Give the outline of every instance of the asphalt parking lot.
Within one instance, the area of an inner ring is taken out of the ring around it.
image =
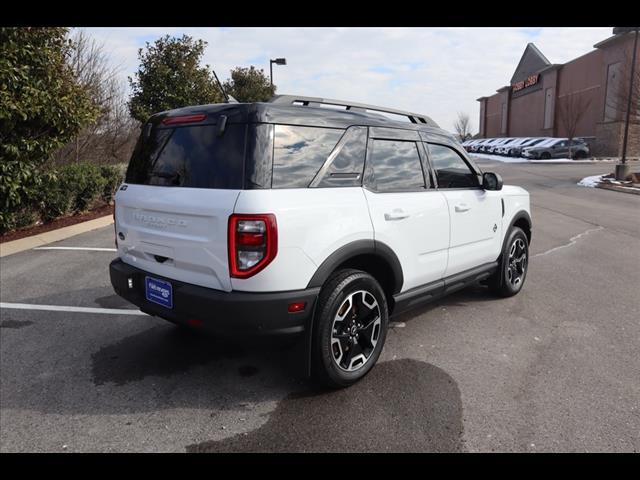
[[[397,319],[389,334],[379,365],[361,382],[348,390],[322,392],[293,372],[295,358],[288,349],[242,341],[231,342],[185,333],[165,321],[143,315],[2,308],[0,328],[0,451],[70,452],[167,451],[243,452],[248,451],[579,451],[640,451],[640,196],[576,186],[581,177],[609,172],[612,164],[551,165],[480,162],[484,170],[498,171],[507,183],[524,186],[532,195],[533,238],[530,267],[523,291],[511,299],[496,299],[479,285]],[[106,309],[134,308],[112,293],[107,268],[114,252],[90,250],[30,250],[0,259],[1,302]],[[113,248],[113,228],[108,226],[49,246]]]

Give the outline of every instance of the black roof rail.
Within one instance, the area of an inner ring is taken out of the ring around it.
[[[298,103],[304,106],[318,106],[323,105],[344,106],[346,111],[355,111],[376,113],[377,112],[385,113],[407,117],[411,123],[424,124],[433,127],[439,128],[439,125],[428,116],[421,114],[372,105],[340,100],[301,96],[289,95],[274,95],[268,103],[292,105]]]

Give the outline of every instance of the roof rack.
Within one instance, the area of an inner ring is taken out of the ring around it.
[[[385,113],[407,117],[411,123],[425,124],[430,126],[439,128],[438,124],[426,115],[399,110],[383,107],[347,101],[314,97],[299,96],[291,95],[274,95],[268,103],[293,105],[297,103],[303,106],[316,106],[325,105],[344,106],[346,111],[353,111],[366,112],[370,111],[373,113],[378,112]]]

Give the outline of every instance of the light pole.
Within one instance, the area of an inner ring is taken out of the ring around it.
[[[277,58],[275,59],[271,59],[270,62],[270,78],[271,86],[273,86],[273,68],[272,68],[274,63],[278,65],[286,65],[286,59],[284,58]]]
[[[626,114],[621,165],[617,166],[616,171],[616,179],[621,180],[625,180],[629,173],[629,169],[626,165],[626,155],[628,135],[633,92],[636,59],[638,42],[638,38],[640,27],[617,27],[613,29],[613,34],[626,33],[635,31],[633,52],[632,56],[629,91]]]

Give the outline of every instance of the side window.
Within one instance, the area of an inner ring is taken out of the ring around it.
[[[367,135],[367,127],[352,126],[348,128],[311,184],[310,187],[337,187],[360,186],[363,172],[366,151]]]
[[[434,144],[428,144],[429,153],[429,157],[432,167],[436,174],[439,188],[470,188],[479,186],[478,178],[460,155],[454,150],[446,146]]]
[[[343,130],[313,127],[305,127],[282,125],[275,125],[274,151],[272,181],[272,188],[306,188],[324,163],[343,133]]]
[[[413,191],[425,188],[425,184],[418,148],[415,142],[411,141],[379,140],[377,139],[370,142],[370,151],[367,162],[367,185],[374,190],[382,192],[389,191]]]

